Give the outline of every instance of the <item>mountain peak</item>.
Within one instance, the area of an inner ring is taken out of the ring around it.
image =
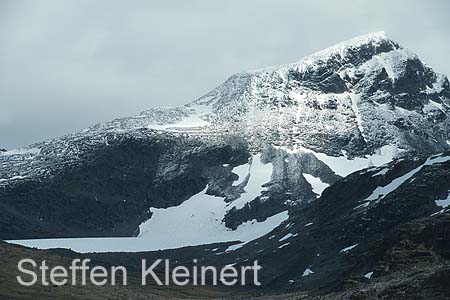
[[[416,149],[420,143],[431,152],[447,147],[447,132],[441,131],[442,138],[437,137],[433,129],[438,122],[442,125],[443,130],[447,125],[450,89],[446,77],[436,73],[422,62],[416,55],[389,38],[385,32],[375,32],[345,41],[303,58],[296,62],[233,75],[224,83],[191,104],[206,106],[216,118],[213,122],[232,124],[244,130],[248,129],[253,138],[258,131],[265,138],[269,127],[276,132],[276,144],[295,144],[294,140],[303,147],[317,149],[334,155],[343,149],[352,154],[362,151],[370,151],[389,144],[395,144],[404,149]],[[317,143],[306,144],[305,141],[315,141],[317,136],[328,136]],[[328,151],[335,146],[337,138],[343,142],[332,151]]]
[[[374,32],[367,34],[361,35],[350,39],[339,43],[334,46],[330,48],[336,47],[349,46],[359,46],[365,44],[371,44],[376,43],[389,42],[394,43],[389,37],[387,33],[384,31],[376,31],[378,32]]]
[[[387,52],[401,48],[397,43],[389,39],[387,34],[383,31],[380,31],[356,37],[339,43],[301,59],[298,63],[307,65],[314,64],[321,62],[325,62],[329,60],[348,60],[349,56],[356,57],[365,57],[365,60],[373,56],[383,52]]]
[[[373,46],[378,47],[386,44],[395,46],[395,48],[399,48],[399,45],[388,37],[387,33],[383,31],[380,31],[358,36],[345,41],[339,43],[325,49],[312,55],[328,54],[337,53],[341,53],[346,50],[351,49],[356,49],[361,48],[365,46]]]
[[[298,69],[309,70],[314,69],[331,61],[342,61],[342,64],[350,62],[364,62],[376,55],[394,50],[402,49],[402,47],[396,42],[389,38],[387,33],[383,31],[379,31],[364,35],[358,36],[331,46],[302,58],[298,61],[290,64],[267,67],[248,71],[244,73],[248,73],[270,72],[282,69]]]

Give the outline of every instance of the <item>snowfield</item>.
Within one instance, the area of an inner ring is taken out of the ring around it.
[[[45,249],[63,248],[72,250],[79,253],[126,252],[131,252],[154,251],[168,249],[174,249],[189,246],[193,246],[211,243],[236,241],[240,241],[245,244],[250,241],[258,238],[268,233],[283,222],[288,219],[288,213],[286,211],[275,215],[260,223],[255,221],[248,222],[240,226],[234,231],[227,228],[210,219],[205,222],[195,223],[191,226],[189,223],[179,222],[177,228],[173,227],[159,231],[147,232],[141,236],[134,238],[83,238],[22,240],[6,241],[8,242],[32,248]],[[201,227],[197,227],[201,223],[205,225]],[[214,228],[207,228],[210,224]],[[195,229],[201,229],[197,233]]]
[[[265,189],[261,186],[271,180],[272,165],[262,163],[259,154],[252,156],[248,164],[236,167],[236,172],[239,176],[238,185],[247,182],[244,188],[246,192],[241,195],[241,197],[230,203],[225,203],[224,198],[211,196],[206,194],[206,188],[178,206],[161,209],[151,208],[152,216],[149,220],[140,225],[140,235],[135,238],[93,238],[71,239],[47,239],[11,241],[16,244],[42,249],[59,248],[65,248],[84,253],[95,252],[129,252],[150,251],[176,248],[221,242],[239,241],[241,246],[270,232],[288,218],[287,210],[272,216],[263,222],[251,221],[244,222],[234,230],[228,229],[222,221],[227,211],[234,207],[241,207],[259,195]]]

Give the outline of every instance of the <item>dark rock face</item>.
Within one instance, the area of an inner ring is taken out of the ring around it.
[[[430,164],[426,163],[426,157],[396,161],[381,168],[370,168],[337,181],[316,201],[301,204],[291,209],[289,219],[270,233],[233,251],[227,250],[231,243],[225,243],[145,253],[116,253],[89,255],[92,259],[132,266],[136,266],[143,257],[149,260],[166,257],[184,266],[191,266],[193,258],[198,259],[200,265],[211,265],[222,266],[233,263],[238,267],[256,260],[263,266],[261,273],[264,287],[255,290],[251,289],[245,292],[265,295],[255,299],[310,299],[314,300],[357,299],[423,299],[444,300],[449,298],[450,292],[447,284],[450,277],[450,209],[438,206],[436,200],[447,199],[450,189],[450,152]],[[379,187],[385,186],[406,175],[407,179],[392,192],[369,202],[364,201]]]
[[[228,212],[224,219],[226,226],[232,229],[235,229],[244,222],[255,219],[259,222],[266,220],[270,216],[289,209],[297,205],[314,201],[318,195],[313,192],[311,184],[306,180],[303,174],[306,173],[322,180],[321,181],[330,185],[337,181],[340,177],[333,172],[327,165],[315,157],[313,154],[300,152],[296,153],[289,153],[285,150],[267,146],[262,153],[262,159],[267,163],[272,164],[273,168],[271,181],[265,184],[266,189],[262,194],[246,204],[244,207],[239,209],[233,208]]]
[[[374,293],[383,299],[392,299],[396,295],[402,299],[409,299],[407,296],[436,293],[436,299],[445,299],[444,295],[448,296],[448,289],[442,286],[442,280],[448,278],[450,257],[449,244],[450,238],[449,234],[450,216],[448,209],[437,206],[436,200],[448,198],[450,189],[450,153],[447,153],[447,159],[438,160],[432,164],[425,163],[425,158],[399,161],[382,168],[374,168],[355,173],[338,181],[324,192],[318,200],[307,204],[300,205],[291,210],[289,219],[272,232],[261,238],[251,242],[239,249],[217,256],[212,256],[205,258],[207,262],[227,264],[233,262],[238,262],[243,258],[249,261],[256,259],[263,265],[264,287],[278,291],[294,291],[299,290],[325,293],[342,290],[355,291],[374,280]],[[377,200],[366,201],[376,188],[386,186],[400,178],[407,178],[395,189]],[[405,277],[403,285],[395,286],[392,280]],[[313,272],[305,275],[307,268]],[[422,293],[420,287],[427,287]],[[431,286],[435,286],[437,290],[433,291]],[[371,279],[366,278],[370,273]]]
[[[235,146],[224,144],[210,144],[203,140],[170,136],[159,136],[155,138],[151,135],[145,140],[126,138],[116,141],[107,147],[97,147],[89,152],[89,157],[74,165],[55,170],[44,179],[30,180],[21,180],[14,184],[2,187],[0,191],[1,221],[0,238],[7,239],[51,237],[115,236],[131,236],[137,234],[138,225],[150,217],[148,211],[150,207],[164,208],[177,205],[203,189],[208,182],[217,180],[215,174],[226,173],[225,178],[231,176],[231,170],[223,170],[222,164],[238,165],[246,161],[248,156],[245,145]]]

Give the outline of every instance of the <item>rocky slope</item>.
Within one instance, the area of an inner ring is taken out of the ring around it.
[[[406,271],[425,266],[440,266],[448,271],[446,263],[450,258],[448,250],[449,237],[450,173],[450,151],[445,154],[408,160],[400,160],[382,167],[363,170],[338,181],[326,190],[318,200],[292,211],[289,218],[272,232],[261,238],[246,244],[221,249],[221,263],[241,263],[242,258],[251,261],[257,258],[264,266],[265,286],[277,289],[309,290],[340,289],[353,282],[365,282],[397,272]],[[218,259],[210,256],[211,262]]]
[[[397,160],[385,166],[366,169],[339,180],[333,185],[325,190],[320,198],[310,203],[304,203],[291,211],[289,219],[263,237],[243,244],[229,243],[215,244],[153,252],[127,253],[79,254],[68,251],[58,250],[33,252],[19,247],[0,244],[0,250],[8,254],[0,256],[4,260],[13,257],[12,253],[28,251],[28,255],[46,256],[52,262],[57,257],[59,261],[75,257],[90,258],[102,265],[118,264],[128,266],[129,270],[135,270],[142,258],[152,260],[163,257],[189,267],[194,259],[198,259],[197,265],[214,265],[221,266],[233,264],[238,267],[256,259],[263,265],[262,275],[263,287],[225,290],[220,287],[214,290],[207,288],[185,295],[184,299],[195,297],[211,299],[306,299],[310,300],[327,299],[426,299],[445,300],[450,296],[447,283],[450,278],[449,226],[450,222],[450,151],[443,154]],[[178,296],[181,291],[168,287],[158,292],[160,296],[153,296],[154,286],[146,290],[155,299],[163,299]],[[118,288],[115,292],[131,299],[142,299],[142,290],[131,288]],[[4,292],[2,285],[8,284],[9,295],[13,295],[21,289],[11,283],[11,276],[0,272],[0,276],[9,280],[0,281],[0,292]],[[93,287],[91,293],[92,299],[101,292]],[[71,290],[64,287],[55,292],[63,294]]]
[[[29,173],[17,180],[11,180],[1,188],[0,194],[1,238],[6,239],[46,237],[114,236],[133,236],[138,234],[138,226],[151,216],[150,207],[165,207],[179,204],[194,194],[201,191],[208,182],[215,183],[224,189],[233,182],[234,176],[229,168],[224,168],[222,164],[238,165],[247,161],[248,152],[245,145],[217,142],[212,147],[200,140],[158,133],[148,130],[144,130],[116,137],[107,135],[108,146],[87,145],[88,141],[80,141],[80,146],[85,147],[73,162],[48,160],[47,156],[41,153],[30,159],[27,155],[12,155],[18,162],[14,167],[24,168]],[[33,169],[34,164],[42,164],[46,167]]]
[[[244,244],[217,244],[152,253],[121,254],[115,253],[94,255],[94,258],[134,265],[142,258],[154,259],[162,256],[177,260],[179,264],[189,266],[195,257],[203,265],[224,265],[233,264],[237,267],[257,259],[262,266],[263,288],[252,292],[269,295],[286,293],[281,299],[448,299],[450,292],[446,283],[450,277],[449,227],[450,221],[450,151],[444,154],[396,161],[383,167],[363,170],[338,181],[326,190],[317,201],[301,205],[291,212],[289,219],[263,237]],[[275,296],[265,296],[264,299],[279,299]]]

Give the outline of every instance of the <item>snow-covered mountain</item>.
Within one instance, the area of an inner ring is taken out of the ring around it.
[[[236,240],[247,242],[268,233],[288,217],[287,211],[300,204],[313,202],[326,187],[355,171],[387,163],[397,157],[417,153],[434,153],[448,148],[450,137],[450,86],[447,77],[436,73],[415,55],[387,37],[385,33],[375,33],[347,41],[287,65],[236,74],[208,94],[182,107],[150,109],[137,116],[119,119],[93,126],[81,132],[15,150],[0,153],[0,172],[1,238],[14,239],[27,238],[140,236],[133,239],[110,240],[110,247],[101,240],[102,249],[97,248],[92,240],[77,248],[80,241],[69,241],[67,245],[81,251],[146,250]],[[62,246],[60,242],[46,241],[53,246]]]
[[[422,151],[439,151],[446,148],[449,142],[449,124],[448,120],[450,89],[447,77],[436,73],[414,54],[388,38],[385,33],[379,32],[350,40],[306,57],[295,63],[233,75],[224,83],[206,95],[182,108],[164,113],[170,117],[149,127],[155,128],[182,127],[191,126],[214,132],[230,131],[245,135],[255,148],[269,142],[291,148],[303,147],[338,156],[344,150],[353,155],[367,154],[386,145],[395,145],[402,149]],[[148,116],[153,120],[160,120],[160,109],[143,112],[142,117]],[[173,124],[167,126],[168,118]]]

